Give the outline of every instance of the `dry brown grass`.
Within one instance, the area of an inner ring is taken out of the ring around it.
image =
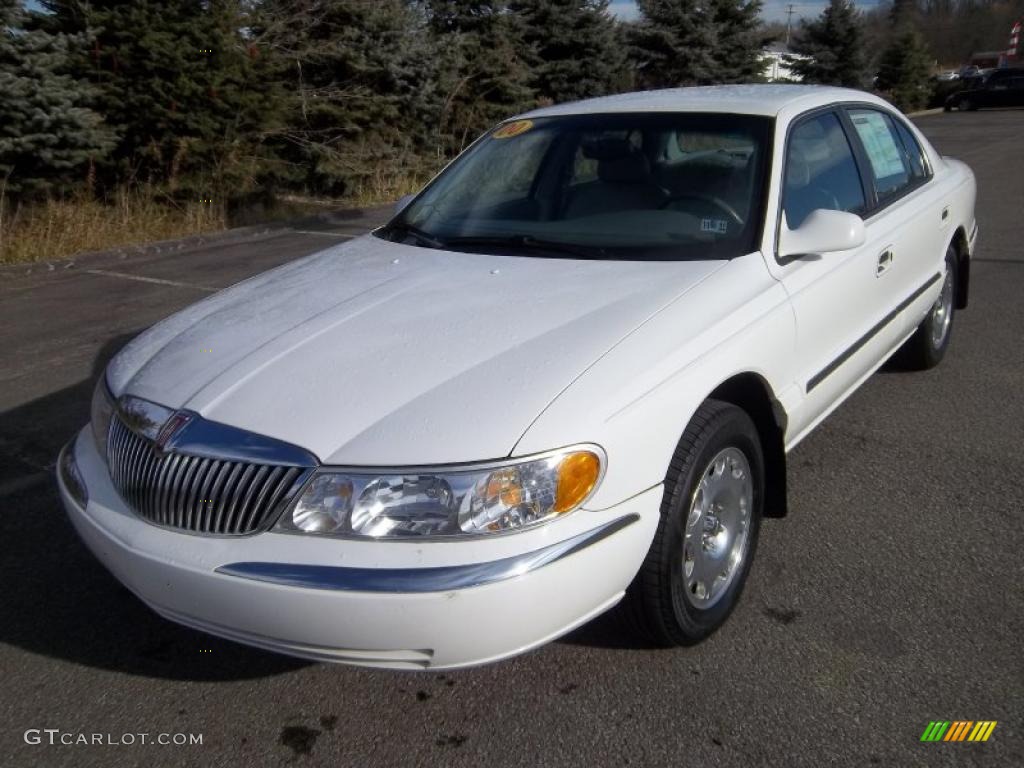
[[[390,173],[383,170],[354,185],[344,202],[357,207],[377,205],[394,202],[404,195],[417,192],[434,176],[434,171],[428,169],[420,172],[408,172]]]
[[[150,190],[138,188],[118,192],[113,202],[106,203],[86,198],[56,199],[17,208],[5,202],[0,188],[0,265],[69,258],[79,253],[182,237],[221,230],[231,226],[260,223],[306,215],[325,207],[360,207],[393,202],[403,195],[418,191],[432,175],[431,171],[389,173],[382,170],[357,185],[343,200],[318,200],[287,196],[271,207],[236,212],[229,220],[225,205],[207,202],[179,203]]]
[[[13,209],[0,198],[0,263],[13,263],[66,258],[79,253],[180,237],[223,229],[228,223],[223,205],[198,201],[183,204],[172,202],[144,190],[120,192],[113,203],[104,203],[88,199],[57,199]]]

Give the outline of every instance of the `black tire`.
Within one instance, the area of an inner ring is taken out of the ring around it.
[[[666,479],[659,525],[644,563],[627,592],[620,610],[627,625],[635,633],[658,646],[691,645],[704,639],[724,623],[739,599],[755,553],[764,501],[764,461],[756,427],[745,411],[731,404],[708,399],[697,410],[686,429],[672,458]],[[746,531],[746,554],[716,602],[705,609],[696,607],[688,594],[684,573],[684,534],[695,492],[712,460],[728,448],[739,449],[747,460],[751,475],[752,497]]]
[[[971,111],[975,111],[977,108],[971,99],[965,97],[961,97],[958,102],[958,111],[962,112]]]
[[[949,245],[946,254],[946,272],[950,279],[949,290],[951,294],[951,299],[948,305],[948,322],[941,340],[937,342],[937,328],[942,321],[942,317],[937,315],[933,307],[899,352],[898,361],[902,367],[912,370],[926,370],[936,367],[944,358],[952,337],[955,318],[955,299],[957,288],[957,253],[953,245]],[[942,290],[948,290],[944,281]],[[941,293],[939,301],[943,300]]]

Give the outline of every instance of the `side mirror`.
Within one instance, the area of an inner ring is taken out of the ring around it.
[[[863,220],[855,214],[839,211],[823,209],[816,209],[810,213],[796,230],[791,230],[785,222],[779,235],[779,258],[792,258],[801,256],[828,252],[852,250],[861,246],[866,242],[866,233]]]
[[[395,205],[394,212],[396,216],[402,212],[414,198],[415,194],[406,194],[399,198]]]

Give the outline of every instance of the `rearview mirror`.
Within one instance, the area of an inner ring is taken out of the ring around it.
[[[399,198],[395,205],[394,212],[396,216],[402,212],[414,198],[415,194],[406,194]]]
[[[862,246],[867,239],[863,220],[855,214],[839,211],[823,209],[816,209],[810,213],[796,230],[789,229],[788,224],[784,223],[780,233],[779,244],[779,258],[788,258],[834,251],[847,251]]]

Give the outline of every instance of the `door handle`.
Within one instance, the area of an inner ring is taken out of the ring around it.
[[[876,270],[876,276],[880,276],[886,272],[892,265],[894,258],[893,253],[891,249],[887,249],[879,255]]]

